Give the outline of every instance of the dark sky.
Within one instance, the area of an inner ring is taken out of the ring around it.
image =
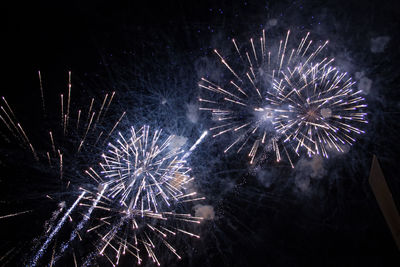
[[[367,182],[372,155],[377,154],[396,203],[400,207],[399,154],[400,64],[400,5],[398,1],[372,0],[284,1],[33,1],[29,3],[16,2],[8,4],[6,10],[6,29],[3,33],[3,67],[1,92],[13,106],[35,142],[48,142],[42,135],[48,125],[54,124],[55,114],[50,114],[43,120],[37,71],[43,73],[45,90],[49,110],[58,107],[59,92],[65,92],[68,76],[68,71],[72,71],[74,91],[78,100],[101,96],[106,92],[117,91],[116,111],[127,110],[130,121],[163,121],[166,127],[179,126],[178,131],[193,139],[208,125],[202,119],[198,125],[191,125],[181,120],[174,124],[167,119],[169,114],[185,115],[186,104],[194,101],[198,93],[199,63],[204,59],[213,58],[212,49],[228,44],[232,36],[246,40],[259,35],[272,19],[276,19],[275,32],[285,32],[289,28],[295,31],[310,31],[322,39],[329,39],[332,47],[330,53],[337,57],[337,63],[354,76],[358,71],[373,81],[370,93],[366,96],[370,109],[370,121],[367,134],[348,154],[325,163],[327,174],[313,185],[307,194],[295,189],[294,174],[285,167],[274,165],[265,167],[264,172],[275,178],[272,186],[267,186],[253,173],[246,172],[246,163],[238,157],[219,157],[217,146],[212,142],[199,150],[193,169],[199,181],[200,190],[217,212],[215,219],[206,223],[201,230],[202,238],[200,242],[190,242],[179,247],[188,254],[176,266],[398,266],[400,255]],[[54,193],[61,188],[52,175],[26,156],[27,152],[12,143],[1,142],[0,215],[23,210],[34,210],[32,213],[0,221],[0,257],[12,248],[17,248],[0,263],[19,267],[30,252],[31,240],[40,234],[44,223],[57,205],[44,196],[53,192],[59,201],[64,197],[69,204],[71,200],[69,193]],[[172,100],[169,111],[159,109],[157,99],[151,96],[160,88],[165,89]],[[389,42],[382,53],[371,52],[371,40],[380,36],[389,37]],[[69,254],[59,266],[72,266]],[[89,102],[77,100],[77,105]],[[7,132],[2,125],[1,133]],[[173,261],[166,266],[175,266]]]

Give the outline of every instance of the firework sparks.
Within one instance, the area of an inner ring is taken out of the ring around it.
[[[16,216],[31,212],[33,210],[26,210],[28,211],[16,212],[18,213],[9,214],[1,216],[0,215],[0,219],[3,219]]]
[[[238,153],[245,149],[252,165],[260,151],[267,152],[272,151],[276,160],[280,161],[283,153],[293,166],[290,154],[297,149],[287,149],[287,146],[292,146],[291,142],[283,145],[286,138],[282,133],[276,131],[274,118],[279,115],[281,111],[279,107],[270,102],[276,93],[273,86],[274,80],[283,78],[282,70],[301,64],[305,68],[316,62],[329,65],[334,59],[321,58],[321,51],[328,45],[327,41],[318,46],[312,45],[313,41],[309,39],[309,32],[297,45],[292,45],[289,41],[290,31],[288,31],[286,37],[277,45],[272,44],[267,46],[265,30],[258,42],[250,38],[250,46],[246,49],[241,49],[236,40],[232,40],[235,49],[235,55],[229,59],[222,56],[220,52],[213,50],[226,68],[231,80],[222,86],[203,77],[199,83],[199,87],[205,91],[203,95],[199,100],[201,104],[200,110],[211,112],[213,120],[217,125],[209,129],[215,137],[225,134],[230,134],[233,141],[225,148],[224,153],[235,148]]]
[[[180,260],[181,256],[172,243],[178,236],[183,235],[200,239],[200,236],[192,232],[190,225],[199,223],[204,219],[188,212],[191,206],[187,203],[206,199],[198,196],[192,185],[194,178],[189,175],[191,170],[187,165],[186,160],[207,135],[207,131],[203,133],[187,152],[174,143],[175,135],[165,136],[161,130],[151,131],[148,126],[143,126],[137,131],[132,126],[127,137],[118,132],[119,137],[114,144],[108,143],[108,151],[104,153],[98,169],[90,167],[85,173],[98,184],[98,191],[80,188],[81,194],[64,214],[57,224],[46,231],[46,238],[31,261],[31,265],[36,265],[43,255],[68,218],[72,221],[71,215],[77,207],[88,208],[68,239],[60,245],[58,249],[54,247],[51,257],[51,264],[55,264],[67,251],[77,237],[82,240],[93,234],[98,241],[95,254],[104,258],[114,266],[118,265],[122,255],[129,254],[136,258],[138,264],[142,263],[146,254],[155,264],[160,265],[160,256],[157,247],[163,246]],[[95,259],[92,251],[85,262]],[[53,222],[62,208],[53,216]]]
[[[91,167],[86,173],[93,179],[98,181],[102,190],[95,202],[90,197],[89,204],[81,203],[83,206],[87,205],[99,211],[96,216],[98,223],[94,224],[87,232],[95,231],[101,239],[101,244],[98,248],[100,256],[102,255],[114,265],[118,264],[121,256],[127,252],[136,258],[139,265],[143,260],[141,247],[155,264],[160,265],[160,261],[155,251],[156,243],[164,244],[179,260],[181,257],[167,239],[180,233],[199,238],[199,236],[187,230],[182,224],[187,223],[200,223],[202,218],[186,213],[177,213],[185,202],[203,200],[203,197],[196,197],[197,193],[190,189],[193,178],[189,175],[190,169],[186,164],[185,160],[196,147],[205,137],[208,132],[204,132],[188,152],[172,145],[174,135],[163,139],[162,129],[151,132],[149,126],[144,126],[138,130],[130,128],[130,136],[126,137],[119,133],[119,138],[114,145],[110,143],[108,152],[102,156],[103,160],[100,164],[100,171],[96,171]],[[114,260],[110,257],[112,253],[116,255]]]
[[[112,126],[108,132],[106,127],[110,123],[105,121],[107,112],[115,96],[115,92],[105,95],[98,110],[96,109],[95,98],[91,98],[88,108],[87,115],[87,120],[85,121],[82,109],[75,111],[73,107],[72,90],[72,75],[69,70],[68,77],[67,90],[65,94],[60,94],[60,116],[59,127],[48,131],[48,135],[50,148],[41,148],[38,143],[34,145],[30,140],[29,135],[17,118],[13,110],[4,96],[0,101],[0,118],[2,122],[17,143],[32,153],[35,160],[45,159],[46,163],[50,166],[58,169],[60,179],[64,180],[65,162],[66,156],[76,155],[80,153],[87,147],[91,148],[101,147],[96,145],[101,141],[104,145],[127,113],[123,112],[119,118]],[[38,72],[40,90],[40,94],[43,110],[46,111],[45,106],[45,101],[43,84],[41,71]],[[71,142],[67,145],[65,141]],[[70,182],[68,180],[68,188]]]
[[[356,126],[367,122],[366,118],[367,114],[361,111],[366,106],[364,97],[360,96],[361,91],[353,91],[353,87],[354,83],[351,78],[347,77],[347,73],[341,73],[335,68],[323,63],[319,63],[309,68],[305,68],[301,64],[297,66],[292,70],[288,67],[287,71],[282,73],[283,79],[274,81],[274,88],[277,92],[271,103],[278,106],[282,109],[278,116],[274,116],[274,123],[278,132],[286,136],[285,142],[290,142],[294,144],[296,153],[303,147],[308,155],[320,154],[328,159],[328,152],[327,148],[336,150],[340,152],[344,152],[344,145],[352,145],[356,140],[353,134],[360,134],[365,132]]]
[[[108,143],[108,151],[104,153],[99,168],[90,168],[84,172],[98,185],[98,190],[79,188],[79,196],[58,220],[57,218],[64,208],[58,209],[45,227],[45,231],[30,260],[30,265],[36,266],[46,253],[50,254],[50,265],[56,264],[68,251],[77,237],[81,241],[88,236],[100,240],[95,246],[97,252],[90,252],[86,260],[94,259],[93,255],[101,255],[113,265],[117,265],[122,255],[127,253],[133,255],[139,264],[144,260],[143,256],[147,255],[156,264],[160,265],[160,256],[155,248],[159,245],[163,246],[180,260],[179,250],[171,244],[180,235],[199,238],[191,229],[190,225],[200,223],[202,218],[191,215],[189,202],[204,200],[193,189],[192,183],[194,178],[189,175],[191,170],[187,165],[186,160],[206,136],[205,131],[187,152],[174,144],[174,135],[166,137],[161,130],[152,132],[147,125],[137,130],[131,128],[129,137],[123,136],[120,132],[115,144]],[[85,158],[88,153],[92,156],[91,146],[98,147],[100,152],[126,114],[124,111],[115,122],[107,123],[110,127],[108,131],[101,125],[114,97],[115,93],[105,95],[98,110],[95,105],[95,98],[91,99],[87,109],[79,109],[75,112],[72,97],[71,71],[69,72],[67,91],[60,95],[59,128],[47,131],[49,148],[42,154],[42,149],[37,153],[6,99],[2,97],[1,120],[10,132],[23,146],[31,151],[36,159],[44,158],[49,165],[58,169],[60,180],[65,180],[64,172],[69,168],[71,155],[81,155]],[[72,223],[77,209],[81,210],[87,208],[67,239],[58,246],[54,241],[68,219]],[[44,112],[45,110],[45,99],[41,73],[39,72],[40,95]],[[85,145],[90,139],[91,145],[86,150]],[[54,247],[51,252],[47,252],[52,242]],[[67,143],[68,147],[64,149],[65,140],[72,140]],[[101,133],[94,133],[97,128],[101,129]],[[66,187],[70,185],[69,176]],[[20,215],[16,213],[6,217]],[[75,264],[77,259],[73,251]]]

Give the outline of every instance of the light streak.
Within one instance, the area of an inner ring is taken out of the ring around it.
[[[6,215],[0,216],[0,219],[3,219],[16,216],[31,212],[33,211],[31,210],[27,210],[29,211],[24,211],[16,213]]]
[[[38,260],[40,259],[55,235],[56,235],[63,225],[68,217],[86,193],[87,192],[83,191],[73,204],[67,211],[64,215],[60,220],[56,227],[54,229],[49,235],[48,237],[44,243],[38,251],[33,258],[31,262],[31,266],[36,266]]]
[[[83,229],[83,228],[89,220],[94,209],[97,207],[98,203],[102,197],[107,188],[108,184],[104,184],[101,191],[89,209],[84,216],[84,217],[80,222],[76,228],[71,234],[69,240],[65,243],[61,245],[61,249],[59,253],[54,257],[53,264],[55,264],[69,246],[74,239],[75,239],[78,234],[79,231]]]

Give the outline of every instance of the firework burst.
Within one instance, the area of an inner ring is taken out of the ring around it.
[[[168,240],[174,239],[177,234],[183,234],[193,237],[199,238],[199,236],[189,231],[186,224],[199,224],[203,218],[194,216],[189,213],[182,213],[178,211],[187,211],[186,203],[205,199],[202,197],[198,197],[191,184],[194,178],[190,176],[190,170],[185,160],[206,135],[205,132],[187,153],[174,144],[174,135],[163,138],[162,130],[151,131],[148,126],[144,126],[137,130],[131,127],[129,136],[123,136],[120,132],[115,144],[109,144],[109,151],[102,156],[103,160],[100,164],[100,171],[96,172],[92,167],[86,173],[99,184],[99,193],[90,193],[91,197],[85,200],[90,203],[81,203],[81,205],[97,209],[98,213],[94,216],[96,222],[86,232],[94,231],[101,238],[97,247],[98,253],[115,265],[119,263],[121,255],[128,253],[134,256],[139,264],[143,261],[143,252],[156,264],[161,265],[155,249],[158,244],[163,245],[179,259],[182,258]]]
[[[310,157],[315,154],[321,154],[328,159],[328,149],[334,149],[340,152],[344,152],[344,146],[353,144],[356,140],[354,135],[364,133],[358,126],[367,122],[366,118],[367,114],[361,111],[367,106],[364,98],[360,95],[362,91],[354,91],[353,88],[354,83],[347,73],[342,73],[334,67],[328,66],[328,64],[320,63],[307,68],[300,64],[293,69],[287,68],[287,72],[282,72],[283,79],[274,81],[274,88],[277,92],[270,100],[272,105],[276,105],[280,112],[274,117],[273,122],[278,133],[286,137],[284,142],[289,142],[293,144],[296,153],[298,153],[302,147]]]
[[[91,240],[98,240],[95,245],[96,251],[91,253],[83,260],[85,266],[97,256],[102,256],[114,266],[118,265],[122,255],[129,254],[137,258],[137,264],[141,264],[146,254],[155,264],[160,265],[160,257],[155,249],[159,246],[164,246],[179,259],[182,259],[177,249],[170,243],[180,235],[201,238],[190,230],[188,224],[199,224],[203,218],[191,215],[191,206],[189,202],[204,200],[204,197],[197,197],[197,193],[193,189],[192,183],[194,178],[190,176],[190,170],[185,160],[205,137],[206,131],[187,152],[174,143],[175,136],[171,135],[165,138],[161,130],[151,131],[148,126],[144,126],[137,130],[131,127],[129,136],[124,136],[120,132],[115,144],[109,143],[107,152],[103,154],[98,171],[90,167],[85,173],[98,184],[98,190],[80,189],[81,193],[72,206],[64,215],[33,258],[31,264],[36,265],[50,243],[76,207],[88,208],[67,241],[63,242],[51,259],[54,265],[66,252],[76,238]]]
[[[298,43],[293,46],[289,40],[290,31],[288,31],[286,37],[277,44],[267,45],[266,34],[263,30],[262,36],[258,41],[251,39],[248,47],[241,48],[233,38],[232,42],[235,51],[232,57],[224,58],[218,50],[213,50],[227,70],[224,76],[224,86],[203,77],[198,85],[205,91],[199,99],[201,105],[200,109],[211,112],[212,118],[216,125],[210,129],[213,133],[213,138],[227,133],[233,141],[225,148],[224,153],[234,148],[238,153],[244,149],[250,159],[250,164],[254,163],[258,155],[266,156],[268,152],[272,152],[276,160],[280,161],[284,154],[292,165],[291,154],[297,153],[296,149],[292,149],[292,144],[283,142],[287,138],[280,132],[276,131],[274,118],[280,113],[280,108],[270,102],[277,92],[273,85],[275,80],[281,80],[284,76],[282,70],[291,69],[300,64],[307,69],[313,62],[329,65],[333,60],[322,57],[321,51],[326,47],[328,41],[315,46],[312,40],[309,40],[309,33]]]

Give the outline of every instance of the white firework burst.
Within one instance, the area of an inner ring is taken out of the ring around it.
[[[179,234],[183,234],[198,238],[199,236],[189,231],[187,225],[192,223],[199,224],[203,218],[194,216],[187,212],[179,212],[188,210],[186,203],[205,199],[202,197],[198,197],[191,184],[194,178],[190,176],[190,170],[185,160],[206,134],[205,132],[188,152],[174,145],[175,136],[171,135],[166,138],[162,138],[162,130],[150,131],[149,126],[144,126],[137,130],[131,127],[129,137],[124,136],[120,133],[116,144],[109,144],[109,151],[103,155],[103,160],[100,164],[101,172],[96,172],[92,167],[87,171],[88,175],[99,183],[102,192],[100,201],[97,197],[98,193],[92,193],[88,204],[82,203],[81,205],[93,207],[101,211],[95,215],[96,223],[92,225],[88,232],[95,231],[102,239],[98,248],[99,254],[105,256],[112,264],[117,265],[122,254],[128,253],[136,257],[139,265],[143,260],[143,250],[156,264],[160,265],[160,261],[155,250],[157,243],[163,245],[180,259],[181,257],[176,250],[168,240]],[[111,259],[110,254],[115,254],[115,260]]]
[[[323,56],[322,52],[327,45],[328,41],[315,44],[309,38],[309,33],[298,42],[290,42],[290,31],[287,32],[286,37],[277,44],[267,45],[266,31],[263,31],[262,36],[258,41],[250,39],[250,45],[242,49],[233,38],[234,55],[230,57],[223,57],[219,51],[213,50],[217,55],[227,70],[224,74],[222,85],[203,77],[199,83],[202,93],[199,99],[201,105],[200,109],[210,112],[216,125],[210,128],[214,137],[228,134],[230,141],[224,152],[235,149],[237,153],[245,150],[252,164],[258,159],[265,159],[271,152],[276,161],[280,161],[284,155],[293,168],[292,157],[299,155],[297,147],[298,143],[288,142],[287,132],[282,129],[281,121],[283,113],[287,113],[286,102],[278,102],[280,92],[274,81],[279,81],[284,79],[288,70],[292,70],[299,66],[304,70],[308,70],[317,65],[328,67],[334,60]]]
[[[282,72],[283,79],[274,81],[274,88],[277,92],[271,100],[271,104],[277,106],[280,110],[279,114],[274,117],[274,124],[277,132],[285,136],[285,142],[292,143],[295,148],[296,154],[302,147],[310,157],[315,154],[321,154],[328,159],[328,149],[334,149],[340,152],[344,152],[344,146],[353,144],[356,140],[354,135],[364,133],[364,131],[360,129],[360,125],[367,123],[366,117],[368,115],[362,110],[367,107],[365,100],[361,95],[361,91],[352,90],[354,83],[347,73],[342,73],[334,67],[328,66],[328,64],[320,63],[306,68],[300,64],[293,69],[287,68],[287,72]]]

